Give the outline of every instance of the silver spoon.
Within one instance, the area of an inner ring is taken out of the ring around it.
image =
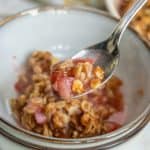
[[[134,4],[130,10],[122,17],[120,21],[117,25],[112,33],[108,38],[108,39],[104,41],[89,47],[82,50],[73,56],[72,59],[83,58],[92,58],[96,59],[95,65],[97,65],[103,68],[105,72],[105,77],[103,81],[100,86],[102,86],[110,79],[113,74],[115,69],[119,62],[120,55],[119,54],[118,46],[124,32],[133,18],[137,13],[144,5],[148,0],[136,0]],[[91,92],[96,89],[91,89],[79,95],[75,95],[74,97],[71,98],[77,98],[84,95],[91,93]],[[63,62],[58,62],[60,63],[64,62],[62,61]]]

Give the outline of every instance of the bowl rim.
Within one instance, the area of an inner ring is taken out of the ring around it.
[[[105,0],[105,3],[106,7],[110,13],[112,13],[113,16],[119,19],[121,17],[117,9],[115,8],[114,3],[115,1],[119,6],[118,2],[119,4],[119,1],[110,0],[112,1],[108,0]]]
[[[86,144],[100,142],[103,140],[114,138],[118,136],[128,132],[129,130],[130,129],[133,133],[133,130],[135,126],[139,121],[140,123],[137,128],[141,128],[143,127],[149,122],[147,118],[149,118],[150,112],[150,105],[148,105],[146,109],[134,120],[126,125],[115,131],[107,134],[96,136],[86,138],[68,139],[63,138],[47,137],[28,131],[20,127],[18,128],[15,126],[11,124],[0,116],[0,130],[1,129],[9,135],[16,138],[20,138],[12,132],[10,133],[8,133],[6,129],[2,128],[5,126],[5,127],[17,132],[21,134],[19,135],[25,135],[29,137],[32,137],[36,139],[39,139],[51,142],[56,142],[58,145],[58,140],[60,145],[65,143],[70,144],[72,143],[77,144],[82,143]],[[41,13],[41,12],[50,11],[54,11],[63,10],[67,11],[72,10],[79,11],[83,11],[105,16],[113,20],[118,20],[107,13],[103,11],[95,9],[96,8],[87,7],[83,6],[79,7],[67,6],[47,6],[45,7],[41,7],[30,9],[28,9],[17,14],[6,18],[1,21],[0,22],[0,27],[1,27],[10,22],[20,17],[26,16],[28,15],[32,16],[36,14],[37,15]],[[137,35],[138,34],[131,29],[130,29],[133,34]],[[137,37],[143,41],[138,35]],[[145,46],[147,47],[146,43]],[[1,127],[2,124],[3,127]],[[28,143],[25,141],[24,141],[24,142]],[[19,139],[22,140],[24,139]]]

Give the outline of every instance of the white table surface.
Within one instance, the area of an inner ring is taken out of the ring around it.
[[[117,146],[118,147],[111,149],[114,150],[150,150],[150,122],[140,133],[133,138],[121,145]],[[32,1],[34,0],[0,0],[0,17],[1,19],[5,16],[9,15],[16,12],[21,11],[25,9],[32,8],[40,5],[39,3],[35,2]],[[0,150],[28,150],[28,148],[26,148],[13,142],[9,140],[5,137],[1,135],[0,136]],[[43,0],[47,2],[48,0]],[[49,0],[51,1],[56,1],[54,0]],[[61,0],[56,0],[57,2]]]

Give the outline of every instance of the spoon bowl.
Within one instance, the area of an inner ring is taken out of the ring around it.
[[[95,61],[94,65],[99,66],[101,66],[103,69],[105,73],[104,78],[102,83],[101,83],[99,88],[104,86],[103,85],[112,77],[112,76],[119,62],[119,51],[117,50],[118,53],[115,54],[115,56],[109,54],[111,53],[108,53],[108,51],[101,49],[97,49],[87,48],[89,49],[85,49],[79,52],[71,58],[73,59],[84,58],[88,58],[95,59]],[[88,94],[94,91],[96,89],[91,89],[79,95],[74,96],[73,98],[77,98],[84,95]]]

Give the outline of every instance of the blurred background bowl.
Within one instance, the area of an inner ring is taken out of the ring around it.
[[[150,9],[149,4],[150,6],[150,0],[148,2],[136,16],[133,20],[131,24],[131,26],[138,34],[149,47],[150,47],[150,29],[149,31],[150,23]],[[133,0],[129,1],[129,0],[128,1],[124,0],[106,0],[105,2],[106,6],[110,13],[110,14],[119,19],[131,6],[134,1]]]

